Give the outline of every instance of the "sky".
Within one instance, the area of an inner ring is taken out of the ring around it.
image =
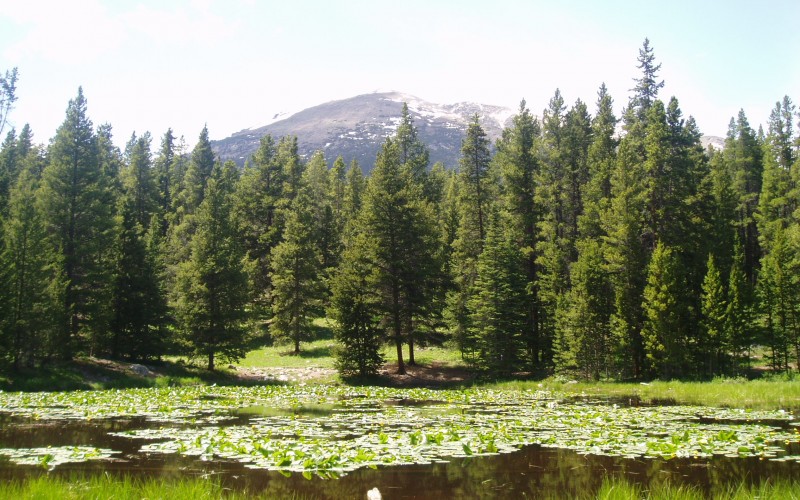
[[[212,139],[221,139],[238,131],[267,124],[276,113],[298,111],[314,105],[376,91],[396,90],[442,104],[469,101],[517,108],[523,98],[534,113],[541,113],[557,88],[570,106],[579,98],[595,109],[597,88],[605,82],[619,112],[627,102],[638,73],[636,57],[645,37],[649,38],[665,83],[660,98],[677,97],[685,116],[693,115],[704,134],[724,136],[729,120],[743,108],[753,128],[765,124],[770,111],[785,94],[800,103],[800,0],[545,1],[533,0],[316,0],[141,0],[55,0],[0,0],[0,72],[18,67],[18,101],[8,120],[17,130],[29,122],[36,142],[46,144],[64,119],[67,106],[82,85],[93,124],[111,123],[115,142],[122,147],[132,133],[150,132],[157,140],[170,128],[192,146],[205,124]]]

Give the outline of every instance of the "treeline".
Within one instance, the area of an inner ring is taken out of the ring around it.
[[[593,115],[580,99],[569,107],[557,89],[539,121],[522,102],[512,124],[492,148],[476,114],[468,128],[457,170],[430,164],[406,105],[396,134],[384,142],[368,179],[357,163],[337,158],[331,167],[321,151],[305,161],[298,154],[296,137],[265,138],[243,169],[214,157],[205,127],[191,153],[167,130],[156,148],[150,135],[133,136],[122,152],[113,145],[110,125],[92,126],[81,90],[68,106],[66,118],[47,147],[34,144],[30,127],[8,133],[0,151],[0,214],[2,218],[2,277],[0,353],[7,366],[18,368],[86,354],[145,360],[171,353],[201,358],[212,370],[219,359],[238,360],[251,347],[270,340],[292,343],[297,352],[310,337],[312,319],[324,315],[335,319],[339,369],[346,374],[373,374],[384,362],[381,352],[386,341],[395,346],[399,372],[414,361],[415,346],[452,341],[476,368],[501,375],[524,371],[619,379],[696,378],[743,373],[755,345],[764,347],[773,370],[800,365],[800,137],[792,130],[797,111],[788,96],[776,104],[766,130],[752,130],[743,111],[731,121],[723,150],[703,149],[695,120],[683,116],[677,99],[659,100],[659,66],[647,39],[638,56],[639,76],[620,118],[604,85],[600,87]]]

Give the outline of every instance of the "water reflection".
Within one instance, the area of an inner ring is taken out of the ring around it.
[[[0,415],[0,448],[30,448],[50,446],[93,446],[117,451],[112,460],[108,461],[61,465],[50,473],[36,466],[16,466],[7,461],[0,461],[0,480],[47,474],[68,477],[76,473],[162,478],[211,477],[220,479],[225,487],[264,494],[271,498],[297,497],[324,498],[363,498],[369,489],[377,487],[386,498],[475,498],[572,497],[591,494],[597,490],[605,477],[618,476],[646,487],[664,483],[692,485],[709,494],[744,480],[754,484],[768,480],[800,478],[800,463],[764,460],[757,458],[729,458],[718,456],[708,459],[679,458],[670,460],[583,455],[573,451],[539,446],[527,446],[517,452],[501,455],[451,459],[448,463],[380,467],[376,469],[359,469],[336,480],[328,480],[315,476],[308,480],[297,472],[287,477],[280,472],[248,468],[242,463],[206,460],[174,454],[149,454],[139,451],[146,441],[112,434],[153,427],[184,428],[191,425],[149,421],[145,418],[119,418],[93,421],[63,420],[40,421],[35,419]],[[252,419],[272,415],[301,415],[334,420],[341,406],[320,404],[299,406],[282,410],[260,406],[252,406],[232,412],[237,417],[228,424],[242,425]],[[800,455],[800,443],[792,443],[786,446],[786,454]],[[418,406],[405,401],[397,405],[413,407]]]

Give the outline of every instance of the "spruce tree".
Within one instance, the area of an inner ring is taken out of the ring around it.
[[[476,346],[469,340],[469,315],[467,309],[473,284],[477,274],[477,260],[482,250],[485,237],[487,215],[490,209],[489,169],[491,157],[485,132],[479,122],[479,117],[476,113],[470,122],[465,138],[462,142],[459,177],[458,200],[459,221],[452,253],[453,264],[451,268],[454,273],[452,277],[455,289],[450,292],[446,302],[450,324],[463,355],[472,352]]]
[[[320,304],[325,292],[321,278],[323,267],[322,256],[315,237],[315,224],[313,204],[308,193],[304,189],[294,200],[286,216],[286,224],[282,240],[273,250],[271,256],[271,280],[273,288],[272,307],[273,316],[270,327],[270,334],[280,342],[288,342],[293,345],[295,354],[300,354],[300,342],[313,339],[310,334],[311,320],[315,311],[320,310]]]
[[[751,286],[755,284],[758,266],[761,254],[758,229],[756,218],[762,186],[763,162],[762,147],[749,124],[744,111],[740,110],[736,119],[731,121],[723,152],[724,159],[732,182],[731,187],[737,199],[736,226],[739,238],[743,245],[744,271]]]
[[[685,292],[678,257],[672,249],[659,243],[656,247],[648,268],[647,283],[643,295],[644,324],[641,330],[648,361],[653,374],[667,380],[679,377],[683,374],[686,344],[685,332],[682,327],[684,316],[682,297]]]
[[[733,261],[728,283],[726,316],[726,335],[730,342],[736,370],[740,370],[743,360],[749,362],[749,355],[753,337],[752,332],[754,328],[752,321],[752,293],[750,283],[747,278],[745,272],[744,256],[741,250],[741,245],[737,239],[735,246]]]
[[[477,262],[477,273],[467,306],[470,317],[469,329],[477,347],[477,363],[479,367],[493,374],[508,375],[520,367],[523,353],[523,332],[526,322],[526,304],[529,299],[527,290],[522,258],[512,239],[507,236],[505,226],[496,211],[487,213],[487,231],[485,243]]]
[[[435,227],[435,218],[429,203],[423,199],[421,186],[411,177],[411,171],[400,164],[400,152],[397,142],[389,137],[381,148],[365,195],[363,226],[372,239],[372,258],[377,270],[376,281],[382,318],[389,337],[397,349],[398,374],[405,374],[405,364],[402,350],[403,344],[418,335],[417,328],[425,326],[425,320],[436,312],[429,309],[432,297],[437,285],[437,269],[442,269],[437,260],[438,237]]]
[[[283,190],[284,184],[283,169],[278,161],[275,142],[269,134],[260,139],[259,148],[245,167],[237,185],[234,199],[233,214],[243,245],[249,259],[253,264],[250,269],[253,286],[254,313],[263,322],[272,314],[270,304],[272,292],[270,254],[281,239],[282,225],[279,208],[283,203]]]
[[[214,370],[217,358],[235,361],[245,355],[248,317],[246,306],[250,299],[247,273],[243,265],[245,254],[231,219],[231,195],[233,191],[236,166],[229,162],[224,167],[216,166],[204,190],[204,197],[197,211],[196,230],[190,241],[190,258],[179,265],[176,287],[176,310],[179,327],[192,355],[206,358],[208,370]]]
[[[43,215],[37,204],[38,179],[30,165],[21,172],[10,194],[8,216],[2,225],[3,243],[2,257],[8,304],[5,329],[5,343],[11,356],[11,361],[15,367],[30,366],[50,355],[55,347],[53,335],[57,324],[55,320],[60,305],[56,300],[59,296],[59,288],[64,284],[52,274],[57,271],[52,265],[58,258],[54,251],[42,244],[46,239]]]
[[[770,251],[762,260],[762,268],[759,276],[758,291],[766,338],[771,366],[776,370],[787,371],[790,367],[790,357],[794,350],[795,362],[800,356],[800,283],[800,261],[796,247],[785,230],[780,226],[776,226],[770,246]]]
[[[717,375],[725,371],[725,358],[730,349],[730,343],[727,333],[727,305],[726,294],[720,272],[716,264],[713,254],[708,257],[707,272],[702,285],[702,300],[701,305],[703,336],[701,344],[707,364],[707,375]]]
[[[371,258],[369,235],[357,230],[357,222],[353,221],[349,227],[347,240],[340,264],[332,277],[331,288],[332,295],[330,303],[329,315],[336,321],[335,335],[342,347],[336,351],[336,366],[338,371],[347,376],[353,375],[362,376],[374,375],[384,362],[382,351],[384,333],[381,324],[381,310],[375,285],[376,269]]]
[[[536,183],[541,167],[535,148],[538,142],[540,133],[540,125],[530,112],[524,99],[520,104],[518,115],[514,115],[512,126],[504,130],[501,138],[497,142],[497,153],[493,160],[501,174],[502,180],[504,206],[510,217],[517,246],[521,249],[525,262],[524,266],[531,298],[529,302],[524,336],[526,347],[526,359],[535,366],[541,362],[544,342],[541,333],[541,304],[538,287],[539,266],[536,253],[538,237],[537,225],[541,219],[541,208],[535,201]]]
[[[135,140],[131,148],[128,165],[124,170],[122,177],[124,191],[134,211],[135,223],[146,230],[150,222],[152,215],[158,210],[158,192],[153,173],[150,148],[150,139],[149,134]]]
[[[159,152],[153,164],[153,176],[156,187],[156,203],[158,208],[159,218],[159,225],[162,237],[167,234],[169,222],[169,217],[175,192],[178,187],[172,174],[172,165],[176,158],[176,151],[175,138],[170,127],[162,138]]]
[[[191,154],[191,161],[186,172],[183,189],[184,189],[183,199],[185,200],[185,208],[187,213],[195,213],[205,196],[205,187],[212,173],[216,160],[210,142],[208,129],[205,125],[198,138],[198,141]]]
[[[77,97],[69,103],[66,117],[50,146],[49,163],[44,171],[39,199],[42,205],[43,216],[47,229],[50,248],[59,252],[57,277],[65,279],[61,310],[57,317],[64,319],[56,344],[60,350],[60,357],[69,358],[87,347],[90,340],[106,335],[110,315],[109,300],[110,295],[111,247],[114,241],[113,202],[108,178],[101,169],[92,124],[86,114],[86,100],[80,88]]]
[[[602,376],[608,377],[615,373],[615,354],[618,344],[613,337],[610,320],[614,310],[614,299],[611,280],[606,268],[601,244],[596,240],[589,238],[578,242],[578,259],[571,269],[571,288],[567,294],[565,301],[567,305],[561,309],[558,324],[558,337],[559,341],[556,359],[556,369],[561,372],[577,371],[585,378],[598,379]]]
[[[127,194],[123,200],[119,220],[119,235],[116,252],[116,262],[112,292],[113,316],[111,323],[111,336],[107,348],[113,356],[142,360],[158,358],[162,355],[167,344],[167,302],[158,271],[156,257],[148,247],[144,228],[140,223],[140,206],[136,199],[136,194],[133,190]],[[151,226],[150,231],[160,233],[160,228]],[[151,219],[158,220],[155,214]]]

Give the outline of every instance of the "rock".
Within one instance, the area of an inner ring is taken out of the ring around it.
[[[367,496],[368,500],[382,500],[382,496],[380,492],[377,487],[373,488],[367,492]]]
[[[135,374],[141,376],[148,376],[152,375],[152,373],[146,366],[138,364],[133,364],[128,368]]]

